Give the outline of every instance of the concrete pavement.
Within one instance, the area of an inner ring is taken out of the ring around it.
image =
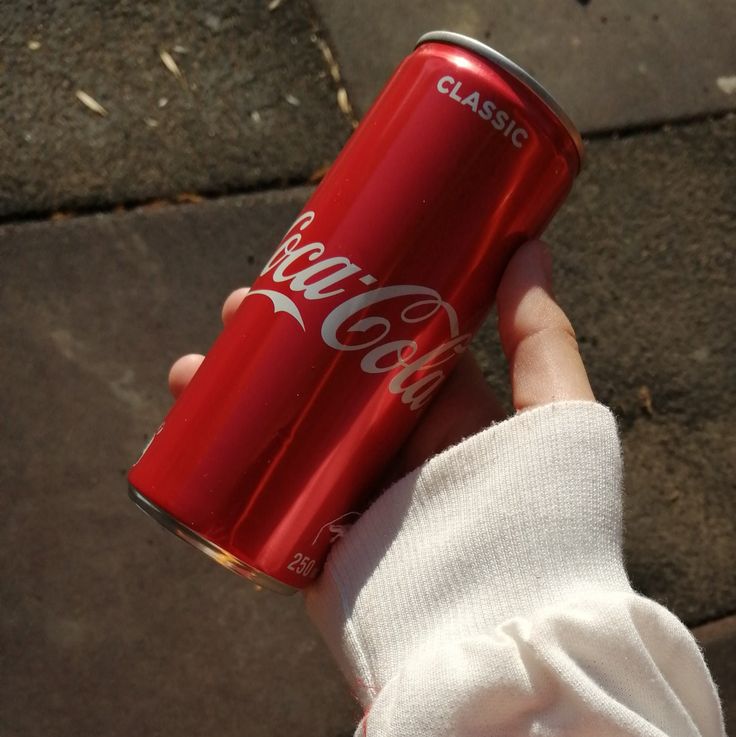
[[[351,127],[337,101],[336,88],[346,85],[358,110],[380,83],[393,56],[411,47],[420,30],[414,4],[399,15],[381,0],[364,6],[317,1],[318,14],[302,2],[149,6],[129,1],[111,10],[90,1],[9,13],[7,38],[16,59],[0,85],[0,201],[7,224],[0,226],[0,343],[5,346],[0,397],[0,528],[9,551],[1,586],[0,642],[6,686],[0,693],[0,732],[16,735],[59,734],[287,734],[334,737],[351,734],[358,712],[322,643],[306,622],[300,602],[258,593],[151,523],[126,500],[123,473],[169,405],[164,380],[171,358],[188,351],[205,351],[217,333],[219,306],[230,289],[250,281],[311,190],[278,183],[303,182],[335,154]],[[591,140],[587,167],[548,234],[555,255],[557,296],[573,318],[595,390],[619,415],[627,462],[627,563],[636,588],[666,604],[695,629],[719,683],[731,724],[736,723],[736,629],[728,615],[736,611],[735,461],[730,439],[736,416],[734,295],[736,117],[707,120],[704,114],[730,107],[736,96],[697,88],[701,79],[731,75],[727,2],[700,4],[686,19],[681,4],[628,13],[594,0],[536,14],[500,3],[488,39],[535,70],[551,88],[589,117],[586,131],[635,126],[696,115],[702,120]],[[631,65],[620,67],[621,80],[608,76],[604,101],[585,56],[564,68],[573,35],[610,61],[628,37],[666,94],[654,94]],[[106,78],[106,94],[94,93],[109,114],[98,115],[69,95],[59,76],[63,66],[87,69],[84,86]],[[508,390],[491,321],[475,342],[488,377],[501,396]],[[204,202],[109,212],[116,203],[169,198],[190,190],[213,197]],[[276,97],[260,134],[251,115],[274,89],[290,93],[299,84],[299,105]],[[62,207],[108,211],[59,221],[33,218],[33,213]],[[469,24],[454,27],[483,37],[479,4],[454,5]],[[384,50],[370,55],[350,35],[347,20]],[[42,145],[22,152],[21,132],[31,121]],[[438,26],[447,7],[439,2],[416,4]],[[160,58],[162,48],[169,49],[187,84],[186,89]],[[339,70],[330,69],[315,35],[329,39]],[[677,85],[676,53],[696,57]],[[152,105],[159,125],[137,127]],[[225,197],[215,193],[253,189],[261,191]],[[52,63],[31,60],[45,48]],[[157,109],[162,84],[169,102]]]
[[[302,189],[187,206],[0,228],[0,258],[4,263],[0,305],[0,339],[6,347],[2,383],[13,390],[0,393],[1,537],[7,547],[0,599],[4,605],[0,623],[5,687],[0,690],[0,730],[1,734],[168,735],[175,733],[268,736],[281,733],[330,737],[348,733],[357,713],[339,674],[303,612],[300,599],[260,593],[162,529],[133,506],[126,495],[125,473],[170,405],[164,382],[170,357],[192,350],[205,351],[219,330],[219,306],[228,290],[251,280],[306,194]]]
[[[173,0],[154,4],[128,0],[112,4],[91,0],[65,0],[61,2],[19,4],[4,13],[2,40],[4,53],[0,86],[0,218],[62,210],[96,209],[195,192],[216,194],[306,180],[316,170],[333,159],[352,128],[336,103],[337,87],[323,59],[309,5],[301,0],[289,0],[270,10],[268,2],[218,2]],[[100,105],[105,114],[96,113],[76,96],[82,91]]]
[[[722,0],[695,3],[684,0],[650,0],[646,3],[615,0],[600,0],[547,3],[536,0],[500,0],[490,3],[479,0],[416,0],[410,3],[376,0],[369,3],[353,3],[342,0],[315,0],[335,49],[351,95],[358,111],[365,112],[384,81],[422,33],[433,30],[453,30],[483,40],[524,67],[549,89],[584,133],[635,127],[736,109],[736,16],[730,3]]]

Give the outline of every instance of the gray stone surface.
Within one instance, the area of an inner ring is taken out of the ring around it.
[[[736,424],[736,324],[733,318],[736,302],[734,241],[736,237],[736,117],[591,143],[588,164],[567,203],[546,234],[555,254],[558,297],[572,318],[597,396],[616,410],[622,426],[627,475],[626,546],[630,574],[636,587],[666,604],[692,625],[736,610],[736,455],[733,444],[733,428]],[[501,355],[490,327],[482,334],[483,358],[493,384],[503,391],[505,386]],[[651,415],[647,410],[647,396],[651,397]]]
[[[499,0],[490,4],[481,0],[417,0],[411,3],[377,0],[365,4],[342,0],[314,0],[327,27],[352,100],[359,112],[364,112],[400,60],[410,52],[418,36],[432,30],[450,30],[470,35],[484,41],[522,65],[550,90],[584,132],[615,129],[736,108],[736,43],[736,19],[732,0],[711,0],[695,3],[688,0],[625,0],[567,0],[547,3],[536,0]]]
[[[109,3],[99,0],[38,1],[5,7],[0,35],[3,51],[0,74],[0,217],[62,209],[96,208],[127,201],[139,201],[193,191],[219,193],[308,179],[312,172],[334,158],[351,129],[336,103],[336,89],[321,52],[313,39],[313,21],[306,0],[287,0],[271,11],[267,0],[224,0],[215,4],[204,0],[170,0],[164,3],[147,3],[136,0]],[[105,117],[88,110],[75,96],[77,89],[88,93],[107,110]],[[159,52],[166,50],[183,74],[179,81],[163,64]]]
[[[10,735],[53,733],[127,735],[136,730],[152,734],[347,735],[357,717],[356,709],[326,651],[308,625],[299,602],[259,594],[161,530],[126,501],[123,473],[168,408],[165,379],[170,359],[184,352],[205,351],[217,332],[220,301],[234,287],[250,281],[309,192],[299,188],[186,206],[0,227],[0,339],[5,346],[0,403],[0,533],[7,547],[0,593],[4,689],[0,690],[0,726]],[[549,234],[556,256],[558,296],[573,318],[596,391],[620,416],[628,465],[627,550],[629,569],[637,589],[666,603],[691,625],[736,610],[735,458],[729,440],[736,417],[734,382],[734,239],[733,172],[736,165],[736,117],[591,144],[588,167]],[[504,393],[504,366],[488,325],[477,343],[490,381]],[[653,414],[640,396],[647,386]]]
[[[694,629],[693,633],[701,646],[708,666],[719,690],[719,694],[724,708],[724,714],[726,725],[726,734],[733,734],[736,727],[736,616],[731,616]]]
[[[4,735],[206,735],[268,737],[287,734],[338,737],[351,733],[358,712],[327,652],[308,623],[299,597],[285,598],[255,590],[157,526],[128,502],[123,474],[167,409],[166,376],[170,359],[185,351],[205,349],[217,333],[220,302],[230,289],[253,278],[259,264],[273,248],[304,195],[299,191],[146,212],[79,218],[66,222],[0,228],[0,338],[3,346],[0,439],[0,537],[4,544],[0,623],[3,683],[0,693],[0,731]]]

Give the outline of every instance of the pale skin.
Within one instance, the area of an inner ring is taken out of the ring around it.
[[[508,365],[514,409],[518,412],[560,400],[595,400],[570,321],[555,300],[552,288],[552,262],[548,247],[542,241],[530,241],[518,250],[509,263],[500,283],[496,299],[499,334]],[[424,414],[415,430],[398,454],[390,476],[397,478],[412,470],[437,453],[505,417],[505,412],[487,384],[472,354],[466,353]],[[201,354],[189,354],[178,359],[170,369],[168,385],[173,396],[177,397],[187,385],[204,359]],[[227,324],[248,292],[246,287],[234,291],[225,300],[222,311],[222,322]]]

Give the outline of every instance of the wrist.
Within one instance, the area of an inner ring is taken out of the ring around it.
[[[308,610],[365,706],[413,652],[429,643],[461,638],[490,631],[511,617],[528,616],[538,609],[597,591],[630,591],[621,556],[621,458],[614,418],[608,409],[593,402],[561,402],[522,412],[471,437],[436,456],[383,493],[331,552],[322,576],[306,595]]]

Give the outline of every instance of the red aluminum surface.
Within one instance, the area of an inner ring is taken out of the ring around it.
[[[233,320],[223,332],[128,477],[132,486],[179,522],[256,569],[293,587],[305,587],[318,573],[332,541],[354,520],[377,490],[373,486],[490,309],[499,279],[514,248],[540,233],[567,195],[580,164],[574,141],[556,115],[511,72],[462,47],[430,41],[420,46],[401,64],[263,270]]]

